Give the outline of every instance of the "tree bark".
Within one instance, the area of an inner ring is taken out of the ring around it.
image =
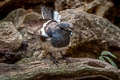
[[[58,65],[53,64],[49,64],[52,62],[48,60],[36,61],[30,61],[26,63],[20,64],[7,64],[1,63],[0,66],[0,79],[3,80],[85,80],[83,79],[88,80],[90,79],[95,80],[113,80],[119,80],[120,78],[118,70],[109,64],[98,60],[86,58],[77,59],[79,58],[74,59],[72,58],[68,58],[70,59],[70,63],[67,63],[62,60],[60,60]]]

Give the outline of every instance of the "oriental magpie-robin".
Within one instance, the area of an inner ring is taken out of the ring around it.
[[[61,52],[63,50],[69,45],[70,41],[70,37],[72,33],[72,28],[73,28],[72,24],[66,22],[62,22],[60,21],[60,17],[61,17],[57,11],[52,11],[54,10],[45,7],[41,7],[41,9],[42,19],[31,21],[30,20],[29,24],[27,24],[28,31],[33,34],[39,35],[41,39],[41,45],[44,50],[48,53]]]

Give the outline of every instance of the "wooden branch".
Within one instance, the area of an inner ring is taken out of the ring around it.
[[[1,63],[0,66],[0,79],[5,80],[51,80],[49,79],[56,80],[61,80],[65,79],[65,80],[82,79],[94,79],[94,80],[98,78],[108,80],[120,80],[118,70],[109,64],[98,60],[86,58],[80,58],[82,59],[76,58],[68,58],[70,59],[70,63],[67,64],[63,61],[65,60],[60,60],[58,65],[52,64],[51,65],[51,61],[47,60],[38,61],[34,61],[26,63],[20,62],[24,64],[7,64]]]

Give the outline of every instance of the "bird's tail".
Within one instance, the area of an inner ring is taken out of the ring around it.
[[[41,9],[42,18],[44,19],[48,19],[55,20],[55,21],[60,22],[61,15],[59,15],[58,11],[54,11],[53,9],[45,7],[46,6],[42,6]]]

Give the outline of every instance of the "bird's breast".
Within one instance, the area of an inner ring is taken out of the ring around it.
[[[52,45],[50,40],[44,42],[43,41],[41,45],[43,49],[44,50],[48,52],[57,52],[62,51],[68,48],[68,46],[63,47],[59,48],[55,47]]]
[[[70,39],[70,35],[66,33],[67,32],[60,29],[59,29],[57,30],[53,33],[53,35],[51,41],[52,46],[57,47],[55,48],[59,48],[64,47],[69,45]]]

